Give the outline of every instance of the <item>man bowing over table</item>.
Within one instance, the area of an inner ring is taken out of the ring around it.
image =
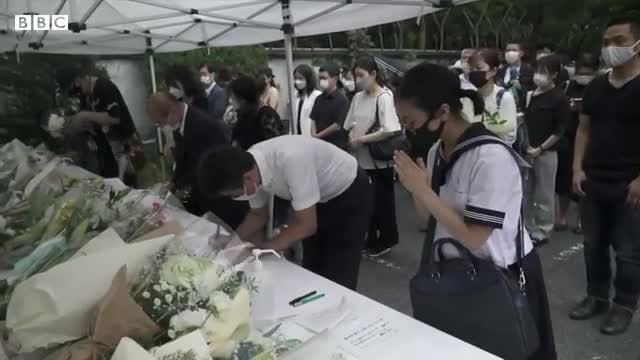
[[[247,239],[261,231],[267,223],[269,197],[273,195],[291,201],[294,214],[287,227],[277,235],[257,246],[268,249],[285,250],[298,241],[303,240],[304,255],[303,266],[313,272],[348,288],[356,290],[361,255],[372,208],[372,187],[367,174],[359,168],[355,158],[331,144],[311,137],[289,135],[278,137],[256,144],[247,151],[229,146],[211,150],[202,159],[198,168],[198,185],[209,196],[230,196],[238,200],[248,200],[252,209],[236,231],[241,239]]]
[[[177,99],[167,91],[160,91],[148,97],[147,110],[149,117],[156,126],[172,132],[175,143],[175,147],[173,151],[175,165],[173,173],[173,190],[182,201],[187,211],[197,216],[202,216],[206,211],[211,211],[233,228],[239,224],[247,210],[243,205],[228,198],[222,198],[211,201],[204,199],[195,181],[197,162],[211,146],[218,146],[230,144],[225,125],[222,120],[210,121],[209,115]]]

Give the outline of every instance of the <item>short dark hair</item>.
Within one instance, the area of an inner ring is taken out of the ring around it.
[[[578,55],[576,62],[576,68],[587,68],[597,70],[599,66],[599,56],[594,52],[583,52]]]
[[[297,66],[294,70],[294,74],[297,73],[301,75],[305,78],[306,82],[306,88],[300,91],[300,93],[305,93],[309,96],[316,88],[316,77],[314,72],[312,68],[306,64],[302,64]]]
[[[259,102],[259,98],[261,94],[260,87],[257,80],[253,77],[248,76],[244,75],[246,76],[241,76],[234,80],[230,83],[229,88],[232,94],[239,99],[243,100],[252,105],[257,105]]]
[[[376,72],[376,82],[381,86],[385,86],[385,80],[383,71],[379,67],[376,62],[373,56],[365,56],[358,59],[353,67],[353,71],[355,74],[355,68],[359,68],[366,71],[370,74],[374,71]]]
[[[234,74],[233,73],[233,68],[229,66],[225,65],[219,69],[219,70],[217,74],[217,78],[219,81],[226,82],[231,82],[233,79]]]
[[[415,105],[424,111],[432,114],[438,110],[443,104],[448,104],[452,113],[460,114],[463,106],[460,98],[468,98],[473,101],[474,109],[474,113],[479,116],[484,110],[484,101],[476,91],[472,90],[465,90],[461,89],[460,78],[446,67],[440,65],[424,62],[409,70],[406,74],[399,89],[397,89],[396,95],[398,99],[413,99]]]
[[[179,81],[184,90],[184,95],[193,99],[206,97],[206,93],[203,85],[197,78],[195,73],[189,67],[182,65],[172,65],[167,71],[165,75],[165,82],[167,86],[174,85]]]
[[[339,77],[341,73],[340,67],[337,64],[333,63],[326,63],[319,68],[319,72],[326,72],[332,77]]]
[[[196,179],[199,190],[208,198],[220,197],[222,192],[236,190],[243,187],[243,176],[255,166],[255,161],[252,155],[248,152],[239,148],[228,145],[210,149],[201,156],[198,163]]]
[[[640,19],[629,16],[622,16],[614,18],[608,23],[607,27],[610,27],[620,25],[629,25],[631,30],[632,34],[636,40],[640,40]]]
[[[543,57],[538,60],[536,65],[538,70],[542,69],[552,75],[560,75],[562,68],[562,60],[560,56],[556,55],[549,55]]]
[[[210,64],[206,63],[203,63],[199,65],[197,69],[198,71],[203,68],[206,68],[209,73],[215,73],[216,71],[214,66]]]
[[[501,52],[494,49],[484,48],[474,53],[471,58],[474,59],[481,58],[492,70],[498,68],[501,64]]]

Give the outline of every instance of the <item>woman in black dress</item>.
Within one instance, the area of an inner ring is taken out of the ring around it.
[[[276,111],[268,105],[263,105],[260,101],[261,94],[259,84],[255,78],[246,76],[242,76],[232,81],[229,87],[232,106],[236,109],[237,115],[237,121],[232,133],[232,144],[246,150],[258,143],[285,133],[284,125]]]
[[[565,93],[569,97],[572,115],[569,124],[568,124],[558,152],[558,168],[556,180],[556,192],[558,196],[559,208],[558,220],[556,226],[556,231],[564,231],[568,229],[568,215],[571,202],[578,202],[578,197],[572,192],[572,172],[573,156],[576,132],[578,126],[583,94],[585,89],[591,80],[593,80],[598,69],[598,61],[596,57],[591,54],[582,54],[578,60],[576,66],[576,74],[571,80]],[[581,233],[581,223],[579,217],[573,232]]]

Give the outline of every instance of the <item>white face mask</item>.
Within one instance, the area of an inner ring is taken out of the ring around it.
[[[370,82],[369,76],[365,76],[363,77],[357,77],[356,80],[356,87],[360,90],[367,90],[369,86]]]
[[[319,82],[319,86],[320,90],[325,91],[329,89],[329,80],[327,79],[321,79]]]
[[[179,88],[170,86],[168,90],[168,92],[179,100],[181,100],[184,96],[184,91]]]
[[[241,201],[249,201],[257,196],[260,190],[260,187],[256,185],[256,192],[252,195],[248,195],[246,190],[246,186],[244,184],[243,187],[244,195],[232,198],[234,199],[232,200]]]
[[[200,80],[203,84],[208,85],[210,85],[213,81],[213,76],[209,75],[202,75],[200,78]]]
[[[507,51],[505,54],[505,61],[508,63],[506,64],[512,65],[516,64],[520,59],[520,53],[517,51],[512,51]]]
[[[343,79],[341,81],[344,87],[347,91],[352,92],[355,90],[355,84],[354,80],[349,80]]]
[[[595,76],[593,75],[578,75],[574,76],[574,81],[578,84],[582,86],[586,86],[588,84],[593,80]]]
[[[640,40],[633,45],[628,47],[624,47],[610,46],[602,48],[602,59],[606,67],[618,67],[623,65],[630,61],[638,52],[640,50],[633,50],[640,42]]]
[[[306,88],[307,84],[305,80],[295,80],[294,83],[295,88],[300,91],[304,90]]]
[[[534,76],[533,80],[537,87],[540,88],[545,88],[549,86],[551,82],[550,77],[546,74],[539,73],[535,73]]]

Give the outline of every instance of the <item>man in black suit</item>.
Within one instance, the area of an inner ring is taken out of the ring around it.
[[[216,75],[212,66],[207,64],[203,64],[199,67],[200,79],[204,86],[206,91],[208,106],[208,112],[212,115],[214,120],[222,120],[224,114],[227,108],[228,102],[228,97],[226,91],[216,83]]]
[[[229,225],[234,228],[241,221],[248,206],[229,199],[206,199],[196,185],[195,177],[199,160],[202,154],[211,147],[230,145],[227,128],[221,120],[212,121],[209,115],[177,99],[166,91],[160,91],[148,97],[147,110],[149,117],[156,126],[172,132],[174,138],[175,146],[173,153],[174,157],[173,189],[182,200],[186,209],[197,217],[210,210]]]
[[[510,91],[516,100],[518,106],[518,110],[523,111],[526,101],[526,93],[536,88],[533,82],[534,68],[530,65],[523,62],[525,54],[522,44],[516,43],[508,43],[504,54],[506,65],[498,73],[496,77],[497,83],[508,91]]]

